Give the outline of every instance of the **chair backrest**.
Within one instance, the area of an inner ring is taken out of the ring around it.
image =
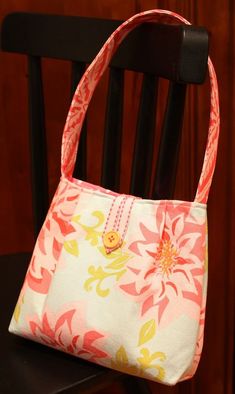
[[[207,70],[208,46],[208,34],[204,28],[192,26],[155,24],[150,23],[142,25],[129,34],[116,53],[110,65],[109,83],[106,110],[101,183],[103,187],[116,190],[119,188],[124,85],[124,71],[129,70],[143,73],[143,78],[138,117],[129,194],[157,199],[171,198],[174,190],[187,84],[200,84],[204,82]],[[28,55],[29,79],[29,96],[30,134],[32,158],[32,186],[35,236],[40,229],[48,208],[47,153],[46,146],[41,61],[41,57],[64,59],[72,62],[72,89],[73,93],[86,67],[93,59],[110,34],[120,25],[122,21],[79,17],[21,13],[8,14],[3,22],[1,36],[1,50]],[[159,77],[170,81],[166,108],[163,123],[159,151],[152,188],[150,188],[156,113],[157,90]],[[86,124],[84,124],[80,142],[74,176],[86,181]]]

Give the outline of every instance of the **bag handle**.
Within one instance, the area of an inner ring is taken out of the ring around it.
[[[191,24],[181,16],[168,10],[155,9],[140,13],[133,16],[118,27],[111,35],[105,43],[93,61],[89,66],[80,81],[75,92],[67,117],[63,134],[62,143],[61,169],[62,177],[71,178],[73,173],[81,130],[88,106],[96,86],[108,65],[112,56],[119,45],[129,32],[139,25],[145,22],[160,22],[176,24],[180,21],[184,24]],[[208,137],[202,170],[196,194],[195,201],[206,204],[215,168],[218,142],[220,118],[219,117],[219,104],[217,80],[214,68],[210,58],[208,58],[208,64],[211,90],[210,109],[210,116]]]

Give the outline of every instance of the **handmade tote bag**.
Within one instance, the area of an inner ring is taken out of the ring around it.
[[[117,193],[72,177],[80,133],[87,108],[95,88],[117,47],[127,34],[138,25],[144,22],[184,23],[189,24],[183,17],[165,10],[152,10],[135,15],[117,28],[104,45],[83,76],[74,95],[65,126],[62,144],[61,179],[36,243],[23,286],[9,328],[10,332],[107,367],[170,385],[192,377],[197,367],[202,350],[207,286],[207,200],[215,165],[219,130],[219,113],[217,84],[214,69],[210,59],[208,63],[211,87],[211,108],[208,138],[202,171],[194,201],[164,200],[150,200]]]

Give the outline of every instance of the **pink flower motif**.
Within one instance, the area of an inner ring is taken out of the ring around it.
[[[69,220],[72,216],[79,196],[77,188],[70,184],[61,182],[54,197],[45,221],[39,234],[34,250],[25,281],[25,286],[28,285],[33,290],[38,293],[47,294],[56,265],[61,254],[65,236],[75,231],[74,227],[69,222]]]
[[[73,308],[64,312],[58,316],[54,316],[50,311],[44,312],[40,323],[37,317],[29,320],[29,326],[34,340],[63,351],[86,359],[90,361],[97,362],[97,359],[103,358],[107,358],[108,354],[94,345],[94,342],[98,342],[102,346],[104,335],[94,330],[86,331],[82,325],[83,320],[79,317],[77,308]]]
[[[128,266],[129,271],[123,278],[129,281],[121,284],[121,289],[136,299],[141,305],[141,315],[147,313],[155,307],[158,323],[167,324],[173,319],[179,315],[186,314],[197,319],[202,303],[202,290],[204,270],[206,227],[206,218],[202,211],[198,212],[192,205],[185,205],[181,203],[176,204],[168,201],[160,203],[156,212],[156,225],[154,231],[148,229],[146,224],[140,223],[139,228],[144,238],[133,242],[129,245],[129,249],[137,255]]]

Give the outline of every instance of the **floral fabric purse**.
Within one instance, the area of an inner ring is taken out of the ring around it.
[[[87,108],[95,88],[118,45],[130,31],[143,22],[190,23],[182,17],[166,10],[152,10],[135,15],[125,22],[111,35],[85,73],[76,90],[68,115],[63,135],[61,168],[62,176],[48,213],[37,240],[26,276],[9,328],[10,332],[41,343],[107,367],[170,385],[192,377],[199,362],[203,341],[207,285],[207,200],[215,165],[219,130],[219,112],[217,82],[212,62],[208,61],[211,86],[211,109],[208,139],[201,176],[194,202],[169,200],[154,201],[116,193],[98,186],[72,178],[80,132]]]

